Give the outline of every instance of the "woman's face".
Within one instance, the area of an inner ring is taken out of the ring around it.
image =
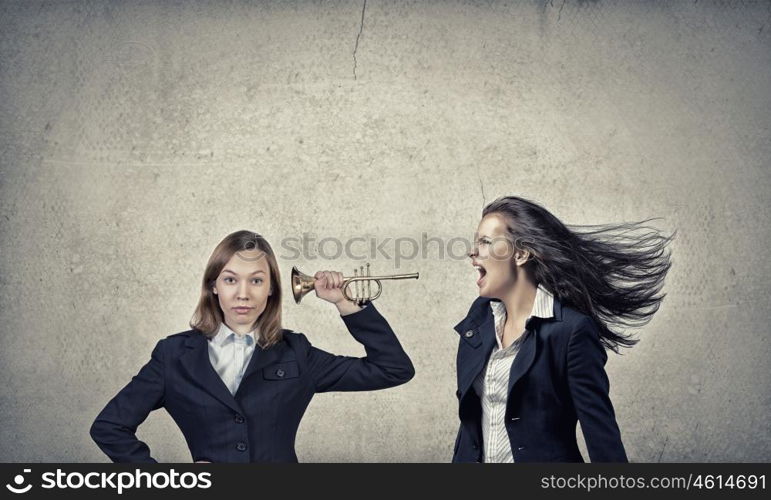
[[[257,250],[237,251],[226,264],[216,280],[213,292],[217,295],[226,325],[236,333],[243,334],[250,332],[253,324],[266,308],[268,298],[271,293],[270,271],[268,262],[264,252]]]
[[[504,218],[497,214],[489,214],[481,220],[478,227],[474,250],[471,254],[472,264],[479,271],[477,283],[480,296],[500,299],[513,287],[517,280],[517,268],[513,260],[513,245],[506,239],[506,226]]]

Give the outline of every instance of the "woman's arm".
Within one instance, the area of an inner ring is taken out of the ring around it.
[[[404,351],[396,336],[383,316],[375,308],[371,303],[359,311],[341,316],[351,335],[366,348],[366,357],[360,358],[345,356],[337,356],[311,346],[308,355],[308,366],[316,384],[316,392],[339,391],[358,391],[382,389],[406,383],[414,376],[414,368],[410,359]]]
[[[149,447],[137,438],[135,433],[137,428],[146,418],[150,412],[164,405],[164,359],[161,339],[153,350],[150,361],[142,367],[138,374],[111,400],[97,417],[90,429],[90,435],[103,452],[114,462],[157,462],[151,457]]]
[[[308,365],[315,384],[315,392],[340,391],[358,391],[382,389],[402,384],[410,380],[414,375],[413,365],[387,322],[371,303],[362,308],[345,298],[342,289],[344,281],[341,272],[319,271],[314,275],[316,296],[335,305],[349,331],[357,341],[364,345],[367,356],[363,358],[337,356],[310,346],[308,356]]]
[[[569,388],[589,453],[592,462],[628,462],[609,396],[609,383],[604,367],[607,355],[599,339],[598,329],[591,318],[586,317],[572,334],[569,342],[567,356],[567,371]]]

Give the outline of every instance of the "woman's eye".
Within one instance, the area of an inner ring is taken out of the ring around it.
[[[235,282],[235,279],[231,277],[227,277],[223,278],[223,280],[224,282],[230,284]]]
[[[260,278],[256,278],[252,280],[254,284],[262,284],[263,280]]]

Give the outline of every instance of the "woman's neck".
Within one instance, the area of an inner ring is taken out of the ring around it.
[[[241,336],[245,335],[249,333],[253,330],[249,325],[231,325],[226,322],[224,322],[227,327],[232,331],[238,335]],[[257,336],[255,330],[255,337]]]
[[[520,279],[514,287],[512,287],[508,294],[501,298],[501,300],[505,306],[507,317],[514,319],[526,319],[532,311],[537,291],[537,285],[528,279]]]

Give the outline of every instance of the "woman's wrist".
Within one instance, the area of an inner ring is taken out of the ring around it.
[[[355,303],[346,299],[344,299],[335,303],[335,304],[341,316],[345,316],[360,311],[362,308]]]

